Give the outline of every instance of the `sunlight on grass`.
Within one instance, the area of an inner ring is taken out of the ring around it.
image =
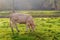
[[[0,40],[54,40],[52,39],[56,40],[60,40],[60,18],[34,18],[34,21],[36,25],[35,32],[29,32],[29,30],[26,34],[25,29],[26,31],[26,25],[24,24],[19,24],[17,25],[20,31],[18,34],[15,28],[14,29],[14,35],[12,34],[11,29],[9,25],[9,21],[10,23],[9,18],[0,18]]]

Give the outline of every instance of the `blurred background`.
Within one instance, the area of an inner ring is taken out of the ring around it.
[[[60,10],[60,0],[0,0],[0,10],[11,10],[13,9],[18,10]]]

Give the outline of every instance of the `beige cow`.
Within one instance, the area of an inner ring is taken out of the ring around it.
[[[26,28],[28,28],[26,30],[27,32],[30,27],[33,32],[35,27],[35,26],[32,16],[28,14],[24,14],[16,13],[12,13],[10,16],[10,24],[12,32],[14,32],[13,27],[16,27],[16,29],[19,33],[19,30],[16,24],[17,23],[22,24],[26,24]]]

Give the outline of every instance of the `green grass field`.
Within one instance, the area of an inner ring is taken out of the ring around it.
[[[32,16],[36,16],[44,14],[48,15],[55,14],[60,14],[60,11],[39,11],[41,10],[34,11],[30,10],[30,11],[23,10],[25,11],[18,11],[16,12],[27,14],[31,14]],[[10,14],[11,13],[8,13],[12,11],[0,11],[0,16],[5,16]]]
[[[12,34],[9,24],[10,20],[9,22],[9,18],[0,18],[0,40],[60,40],[60,18],[59,17],[57,18],[34,18],[35,26],[36,24],[35,32],[32,32],[28,31],[27,33],[25,32],[26,28],[26,25],[24,24],[17,24],[18,27],[20,31],[21,32],[17,33],[15,27],[14,29],[15,33],[14,31],[14,35]]]

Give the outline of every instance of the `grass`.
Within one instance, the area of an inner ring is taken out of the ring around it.
[[[60,40],[60,18],[34,18],[34,21],[36,25],[35,32],[30,32],[28,31],[27,33],[25,32],[26,28],[25,26],[27,25],[21,24],[17,24],[18,27],[20,31],[18,34],[15,28],[14,29],[15,33],[14,31],[14,35],[12,34],[9,24],[9,18],[0,18],[0,40]]]
[[[22,13],[26,14],[24,13],[30,14],[34,16],[35,15],[36,16],[37,15],[41,15],[45,14],[48,15],[55,14],[59,14],[60,12],[60,11],[45,11],[35,10],[37,11],[33,10],[34,11],[30,10],[29,11],[23,10],[25,11],[17,11],[17,12]],[[11,11],[1,11],[0,14],[0,16],[5,16],[11,14],[9,12]]]
[[[34,18],[34,21],[36,25],[35,32],[32,32],[28,31],[27,33],[25,32],[26,28],[26,25],[24,24],[17,24],[18,27],[20,31],[18,34],[15,28],[14,29],[14,35],[12,34],[9,22],[10,22],[9,19],[10,18],[0,18],[0,40],[60,40],[60,17],[57,18]],[[25,11],[18,11],[18,12],[26,14],[24,13],[26,13],[30,14],[34,16],[35,14],[35,16],[38,15],[47,14],[51,15],[52,14],[56,14],[54,13],[59,14],[60,12],[60,11],[39,11],[41,10],[37,11],[27,11],[23,10]],[[9,15],[9,11],[1,11],[0,13],[0,17],[2,14],[4,16]]]

